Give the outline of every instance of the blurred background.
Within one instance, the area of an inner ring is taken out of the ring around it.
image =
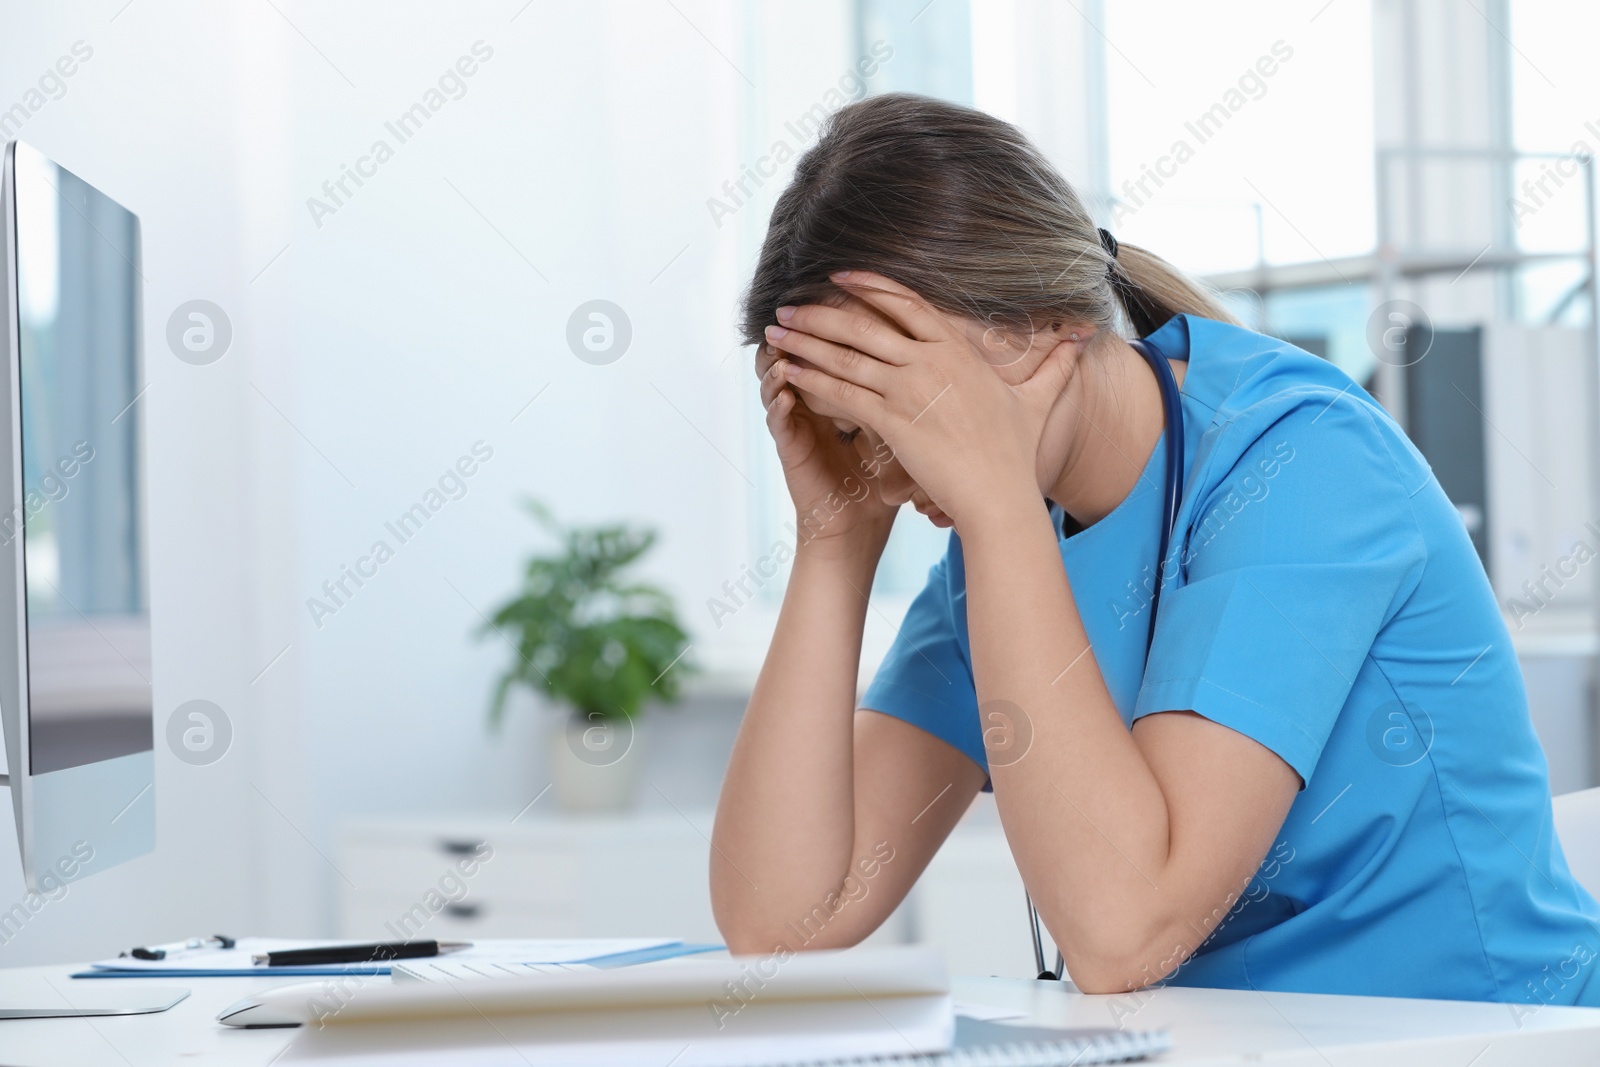
[[[1566,0],[770,0],[314,4],[303,0],[113,0],[45,5],[0,2],[0,138],[26,141],[130,208],[141,219],[158,828],[156,852],[81,884],[20,928],[0,927],[0,966],[91,958],[198,934],[497,936],[657,935],[716,940],[705,889],[711,815],[734,732],[774,622],[795,533],[734,314],[775,196],[828,113],[871,92],[915,91],[982,108],[1023,126],[1115,233],[1213,281],[1248,323],[1332,360],[1381,396],[1427,455],[1479,546],[1521,657],[1557,793],[1595,784],[1596,519],[1595,150],[1600,147],[1599,8]],[[501,678],[542,665],[525,640],[562,611],[550,583],[611,542],[582,531],[618,523],[657,534],[624,573],[663,590],[682,635],[659,675],[603,687],[601,715],[513,680],[497,725],[489,714]],[[881,938],[943,944],[955,972],[1021,974],[1030,969],[1020,882],[983,798]],[[863,670],[869,676],[945,537],[906,513],[873,590]],[[165,740],[180,706],[226,720],[228,736],[201,760]],[[434,892],[452,859],[490,844],[494,855],[462,891]],[[14,849],[0,846],[0,911],[25,894]],[[567,535],[529,514],[528,497],[547,504]],[[515,599],[517,620],[488,621]]]

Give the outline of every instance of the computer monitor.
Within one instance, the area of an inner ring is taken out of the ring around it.
[[[6,314],[0,366],[0,699],[5,763],[28,890],[52,895],[56,887],[153,850],[155,840],[151,664],[142,438],[140,229],[136,215],[25,143],[6,144],[0,188],[1,287]]]

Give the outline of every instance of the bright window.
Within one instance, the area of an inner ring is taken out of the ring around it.
[[[1118,199],[1113,231],[1193,272],[1235,270],[1265,262],[1298,262],[1370,252],[1374,244],[1372,78],[1369,4],[1335,2],[1318,11],[1267,0],[1235,0],[1222,15],[1216,6],[1172,0],[1120,0],[1105,6],[1111,190]]]

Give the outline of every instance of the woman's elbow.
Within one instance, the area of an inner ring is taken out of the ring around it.
[[[777,910],[759,908],[755,899],[721,900],[713,893],[713,917],[728,949],[733,955],[763,955],[778,952],[795,952],[853,947],[873,931],[865,915],[844,915],[820,905],[802,914],[780,913],[781,907]]]
[[[769,954],[780,950],[782,946],[771,938],[756,931],[720,926],[722,937],[730,954],[737,956],[752,956]]]
[[[1120,936],[1101,936],[1080,942],[1080,950],[1064,954],[1065,970],[1080,992],[1094,994],[1120,994],[1147,987],[1167,979],[1193,952],[1193,945],[1177,943],[1167,930],[1153,931],[1127,932]]]
[[[719,930],[730,954],[738,956],[751,955],[764,955],[852,947],[862,939],[858,937],[819,937],[811,939],[799,936],[794,931],[760,924],[742,925],[719,923]]]
[[[719,893],[714,880],[711,897],[713,919],[729,952],[735,955],[752,955],[771,951],[775,943],[771,936],[770,925],[757,910],[754,901],[737,892]]]
[[[1067,976],[1080,993],[1100,995],[1128,993],[1159,981],[1159,977],[1149,975],[1131,961],[1084,961],[1080,960],[1066,964]]]

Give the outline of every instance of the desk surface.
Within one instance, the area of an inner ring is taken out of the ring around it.
[[[1396,1064],[1405,1067],[1493,1067],[1534,1062],[1542,1064],[1593,1063],[1600,1059],[1600,1009],[1544,1008],[1530,1013],[1495,1004],[1171,988],[1117,997],[1080,995],[1062,986],[1019,979],[956,978],[953,991],[957,1001],[1027,1011],[1031,1022],[1041,1025],[1170,1029],[1175,1049],[1159,1063],[1285,1065]],[[241,1030],[220,1026],[213,1018],[224,1006],[275,983],[253,978],[189,980],[70,980],[71,966],[0,969],[0,1004],[61,1002],[61,997],[123,989],[131,995],[158,986],[185,986],[193,995],[165,1014],[89,1019],[0,1021],[0,1063],[10,1067],[201,1064],[268,1067],[294,1038],[295,1030]]]

